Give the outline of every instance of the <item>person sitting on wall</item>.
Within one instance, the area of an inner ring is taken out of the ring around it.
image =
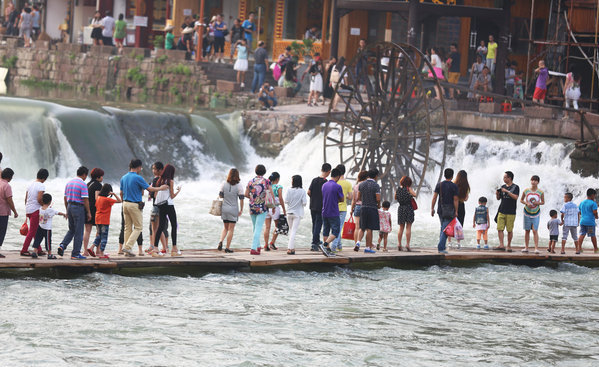
[[[265,82],[260,89],[258,93],[259,97],[258,98],[262,105],[261,110],[268,110],[266,109],[274,110],[278,103],[275,93],[274,87],[267,82]]]

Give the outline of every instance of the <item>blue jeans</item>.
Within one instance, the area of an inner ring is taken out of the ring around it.
[[[252,213],[251,218],[253,226],[253,240],[251,250],[257,250],[260,246],[260,239],[262,232],[263,226],[268,212],[265,212],[257,215],[253,214]]]
[[[323,217],[323,237],[329,237],[329,234],[338,238],[340,233],[340,224],[339,217]]]
[[[95,247],[96,246],[99,246],[100,250],[103,252],[105,249],[107,242],[108,239],[109,225],[105,225],[99,224],[101,225],[97,225],[97,235],[93,243]]]
[[[339,219],[340,221],[340,235],[334,239],[333,243],[332,244],[332,249],[341,248],[342,248],[341,241],[341,235],[343,232],[343,228],[347,212],[348,211],[340,211]]]
[[[254,74],[252,84],[252,92],[256,94],[259,89],[264,83],[265,76],[266,70],[266,65],[264,64],[255,64],[254,67]]]
[[[265,107],[267,108],[272,107],[276,107],[278,103],[277,99],[276,97],[272,97],[268,96],[266,97],[261,97],[260,96],[259,101],[263,102]]]
[[[440,235],[438,246],[438,251],[444,251],[446,250],[446,246],[447,236],[444,232],[444,230],[447,226],[453,219],[448,219],[442,218],[440,217],[441,226]]]
[[[317,248],[320,243],[320,235],[322,227],[323,222],[321,210],[311,210],[312,226],[312,246]]]
[[[65,250],[68,246],[72,239],[73,241],[73,248],[71,254],[72,257],[78,256],[81,250],[86,214],[84,206],[77,204],[69,203],[67,208],[68,222],[68,230],[60,245]]]

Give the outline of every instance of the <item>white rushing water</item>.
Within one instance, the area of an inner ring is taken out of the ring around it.
[[[296,366],[319,365],[344,366],[518,365],[535,366],[595,366],[599,355],[599,308],[595,294],[599,292],[599,270],[561,263],[557,268],[485,265],[468,268],[430,267],[426,268],[362,270],[335,268],[328,272],[309,271],[235,272],[204,274],[187,268],[174,275],[114,274],[33,273],[28,271],[0,271],[0,288],[3,310],[0,314],[0,339],[5,342],[0,350],[1,365],[69,366],[73,365],[124,366]],[[1,167],[13,167],[18,173],[12,184],[18,212],[24,214],[25,188],[42,165],[53,172],[45,189],[55,197],[55,207],[61,210],[64,185],[79,163],[88,164],[103,153],[111,158],[107,181],[115,183],[125,169],[133,150],[141,146],[146,172],[154,157],[165,156],[184,165],[177,173],[194,172],[181,181],[182,191],[175,201],[179,222],[180,248],[215,248],[223,224],[207,212],[231,166],[239,166],[244,183],[252,177],[255,164],[265,164],[269,173],[275,170],[281,174],[283,187],[288,188],[292,174],[302,174],[305,189],[322,165],[322,135],[306,132],[300,134],[275,158],[259,157],[243,135],[239,114],[220,116],[220,122],[204,116],[191,116],[188,129],[180,116],[172,120],[179,135],[165,143],[152,140],[152,131],[139,130],[140,138],[123,149],[126,139],[97,150],[84,132],[109,135],[135,125],[124,111],[119,119],[92,111],[68,111],[67,117],[32,108],[29,116],[20,109],[17,121],[0,118],[0,151],[6,154]],[[533,174],[540,176],[547,203],[542,209],[541,244],[546,244],[548,234],[544,224],[551,208],[560,209],[564,192],[571,191],[579,203],[588,187],[596,187],[595,178],[584,178],[570,171],[568,155],[573,148],[571,141],[502,135],[452,133],[447,166],[467,170],[472,192],[466,206],[466,223],[471,220],[478,196],[487,196],[493,214],[498,207],[493,195],[505,170],[513,171],[522,191]],[[421,192],[414,228],[413,246],[435,246],[438,238],[438,218],[430,216],[430,193]],[[249,247],[251,224],[247,209],[237,225],[232,248]],[[17,233],[23,218],[10,219],[8,236],[1,250],[19,249],[24,238]],[[116,252],[120,207],[114,206],[107,252]],[[296,246],[307,247],[310,240],[310,214],[302,220]],[[29,147],[42,136],[54,139],[39,144],[41,151],[51,145],[55,162]],[[66,231],[66,222],[60,218],[54,220],[53,242],[56,247]],[[513,243],[522,244],[522,216],[519,211]],[[390,247],[396,246],[396,206],[391,207],[395,229],[390,238]],[[465,246],[473,246],[474,231],[467,224]],[[86,128],[76,132],[81,115],[86,117]],[[177,146],[169,157],[164,150],[170,145]],[[287,239],[284,235],[277,243],[284,250]],[[497,244],[496,233],[490,232],[490,244]],[[36,133],[41,125],[52,134]],[[245,158],[234,163],[238,154]],[[144,221],[150,217],[146,207]],[[344,242],[346,252],[352,244]]]

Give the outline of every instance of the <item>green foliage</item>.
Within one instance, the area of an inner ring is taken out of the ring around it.
[[[69,59],[72,61],[74,61],[77,56],[76,53],[72,52],[69,55]]]
[[[132,81],[136,83],[139,87],[141,87],[145,85],[147,81],[147,76],[141,72],[141,68],[138,66],[128,69],[127,74],[127,79]]]
[[[142,91],[139,96],[139,100],[142,104],[143,103],[147,102],[148,98],[148,92],[147,88],[144,87]]]
[[[176,95],[174,96],[178,96],[180,93],[178,89],[174,86],[172,86],[169,90],[171,94]]]
[[[162,35],[157,35],[156,37],[155,35],[153,42],[154,48],[159,49],[160,49],[164,48],[165,40],[164,36]]]
[[[301,43],[296,41],[293,41],[290,46],[292,55],[299,57],[303,57],[307,55],[311,55],[312,53],[314,42],[312,39],[304,39]]]
[[[5,54],[2,58],[2,66],[9,69],[14,68],[16,65],[18,58],[17,56],[13,56],[7,57]]]
[[[156,62],[159,64],[164,64],[165,62],[168,58],[168,56],[167,55],[164,55],[160,56],[156,58]]]
[[[95,86],[94,85],[90,85],[89,88],[89,94],[96,94],[97,91]]]
[[[188,66],[180,64],[177,64],[179,65],[169,67],[167,70],[168,73],[190,76],[191,74],[191,70]]]

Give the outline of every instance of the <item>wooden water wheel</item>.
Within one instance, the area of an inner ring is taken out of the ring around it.
[[[341,73],[335,91],[338,96],[338,103],[335,110],[333,101],[329,106],[328,118],[324,131],[324,161],[341,162],[347,167],[347,177],[355,178],[360,171],[375,168],[379,169],[383,199],[391,200],[401,178],[406,175],[412,178],[414,191],[418,192],[424,187],[430,188],[440,179],[446,158],[447,126],[446,113],[443,96],[435,100],[436,90],[442,90],[434,73],[428,74],[434,68],[418,49],[409,45],[383,42],[371,45],[352,59]],[[435,128],[430,125],[434,119]],[[424,178],[429,175],[429,182]]]

